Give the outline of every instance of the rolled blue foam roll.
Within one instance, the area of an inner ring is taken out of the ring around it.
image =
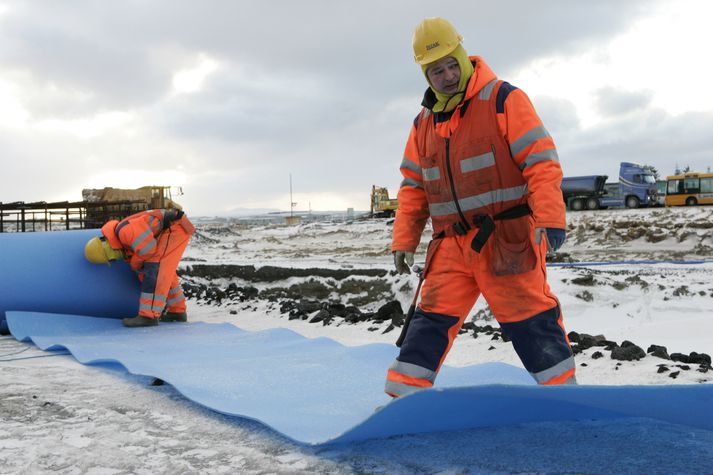
[[[91,264],[84,257],[84,246],[89,239],[100,234],[100,230],[86,230],[16,233],[0,233],[0,332],[7,333],[5,311],[29,311],[119,318],[136,315],[138,311],[140,286],[136,275],[125,262],[112,263],[111,266]]]

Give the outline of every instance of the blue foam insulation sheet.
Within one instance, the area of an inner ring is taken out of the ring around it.
[[[124,262],[114,263],[110,266],[94,265],[84,260],[84,246],[89,239],[100,234],[99,230],[14,233],[0,233],[0,332],[7,333],[5,310],[18,310],[87,315],[118,318],[137,315],[140,286],[135,273]]]
[[[593,419],[649,418],[713,431],[713,385],[537,387],[523,369],[498,362],[458,368],[444,367],[435,387],[391,402],[383,392],[385,372],[397,353],[397,347],[381,343],[348,348],[328,338],[307,339],[285,328],[252,333],[228,324],[162,324],[157,327],[126,329],[117,318],[137,313],[139,285],[134,273],[123,263],[109,267],[89,265],[83,258],[84,242],[99,232],[94,231],[0,234],[0,318],[18,340],[31,341],[46,351],[67,348],[78,361],[87,364],[113,366],[117,361],[131,373],[164,379],[189,399],[218,412],[258,420],[295,441],[312,444],[339,443],[393,435],[549,421]]]
[[[386,343],[347,347],[327,338],[307,339],[288,329],[248,332],[226,323],[163,324],[158,327],[127,329],[118,320],[22,312],[7,312],[11,332],[18,340],[31,340],[40,348],[50,350],[67,348],[79,362],[95,365],[121,363],[130,373],[157,377],[169,383],[186,397],[218,412],[258,420],[295,441],[313,444],[337,443],[402,434],[550,421],[644,417],[713,431],[713,385],[643,386],[536,386],[523,369],[501,363],[489,363],[458,368],[444,367],[438,381],[438,388],[419,392],[392,402],[375,413],[375,408],[389,401],[383,393],[385,370],[396,355],[396,348]]]

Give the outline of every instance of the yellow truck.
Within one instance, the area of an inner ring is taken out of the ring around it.
[[[390,199],[387,188],[373,185],[371,195],[371,217],[393,217],[398,206],[398,199]]]

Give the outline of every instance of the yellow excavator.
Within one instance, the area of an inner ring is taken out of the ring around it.
[[[398,200],[389,198],[387,187],[380,187],[373,185],[371,195],[371,217],[393,217],[398,206]]]

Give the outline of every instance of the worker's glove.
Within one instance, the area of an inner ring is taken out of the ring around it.
[[[545,237],[548,243],[548,248],[553,252],[557,251],[564,243],[566,239],[566,234],[565,230],[557,228],[535,228],[535,242],[538,246],[540,244],[542,235],[545,234]]]
[[[394,251],[393,254],[394,260],[394,264],[396,269],[399,274],[406,274],[410,273],[410,268],[414,263],[414,253],[406,251]]]

